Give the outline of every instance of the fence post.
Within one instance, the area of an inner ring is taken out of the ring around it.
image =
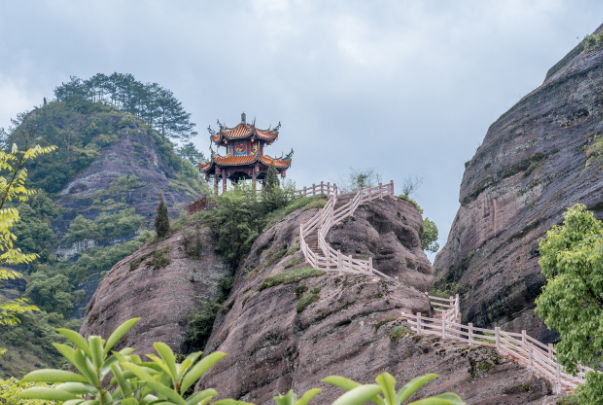
[[[303,191],[303,197],[306,197],[306,188],[307,190],[306,186],[304,186]]]
[[[469,345],[471,346],[473,343],[473,323],[469,323],[468,326],[468,333]]]
[[[316,187],[315,183],[313,183],[312,190],[313,190],[312,193],[313,197],[316,193]]]
[[[394,196],[394,184],[393,180],[390,180],[390,195],[393,196]]]
[[[500,350],[501,346],[500,331],[500,327],[495,327],[495,339],[496,349],[499,350]]]
[[[419,311],[416,316],[417,316],[417,335],[420,335],[421,333],[421,314]]]
[[[369,257],[368,260],[369,269],[371,274],[373,274],[373,266],[372,259],[373,261],[372,257]]]
[[[352,257],[351,253],[348,257],[348,267],[350,271],[354,270],[352,268]]]
[[[330,182],[327,182],[327,196],[330,196]]]
[[[442,339],[444,340],[446,337],[446,321],[445,317],[442,317]]]
[[[383,198],[382,187],[382,183],[379,183],[379,198],[381,199]]]
[[[530,344],[528,344],[529,360],[529,370],[532,370],[533,368],[533,346]]]
[[[324,194],[324,183],[325,182],[321,181],[320,188],[320,194]]]
[[[337,250],[337,267],[339,271],[340,274],[344,273],[343,272],[343,267],[341,251],[339,250]]]
[[[526,330],[522,330],[522,350],[526,350],[526,346],[527,338]]]
[[[554,357],[554,352],[553,345],[554,344],[550,343],[548,345],[548,356],[551,361]]]
[[[561,392],[561,370],[560,366],[561,367],[559,363],[557,363],[556,366],[556,378],[558,393],[559,395]]]
[[[460,303],[459,294],[456,294],[455,313],[455,322],[461,323],[460,322],[460,318],[459,320],[460,314]]]
[[[333,184],[334,190],[334,192],[337,197],[338,194],[338,189],[336,183]]]

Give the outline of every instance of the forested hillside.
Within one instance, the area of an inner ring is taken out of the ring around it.
[[[171,92],[155,84],[142,86],[132,75],[115,74],[108,76],[99,74],[88,80],[73,79],[55,90],[56,99],[18,115],[8,131],[0,131],[3,149],[15,144],[23,148],[26,134],[31,134],[30,143],[58,146],[55,151],[28,164],[28,186],[38,192],[29,201],[12,204],[18,209],[21,219],[13,229],[17,237],[15,244],[25,252],[38,254],[39,258],[31,264],[20,268],[26,277],[0,286],[0,292],[5,298],[25,297],[39,307],[40,311],[21,315],[21,324],[16,326],[0,326],[0,346],[9,350],[0,360],[0,375],[19,375],[37,366],[61,366],[58,354],[50,343],[63,340],[52,328],[63,327],[79,329],[86,305],[105,273],[120,260],[135,251],[151,237],[152,223],[160,192],[169,204],[171,217],[177,216],[186,203],[199,198],[208,189],[193,163],[204,157],[191,143],[182,144],[195,134],[189,115]]]

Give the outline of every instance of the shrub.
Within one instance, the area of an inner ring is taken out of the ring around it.
[[[298,265],[302,263],[302,260],[298,258],[294,258],[287,263],[284,268],[286,269],[297,266]]]
[[[298,305],[297,303],[296,309],[297,313],[301,313],[303,311],[311,304],[320,300],[320,296],[318,294],[310,293],[309,293],[299,300]]]
[[[302,284],[297,287],[296,286],[295,292],[297,299],[300,299],[304,293],[308,290],[308,286]]]
[[[395,327],[392,331],[390,335],[390,340],[394,342],[398,342],[402,336],[406,335],[407,334],[411,332],[408,328],[399,326],[400,327]]]
[[[397,320],[397,318],[395,317],[389,317],[385,319],[380,321],[374,325],[376,331],[382,326],[386,324]]]
[[[312,277],[316,277],[324,275],[326,272],[309,267],[299,269],[291,270],[282,272],[275,275],[266,277],[262,283],[257,290],[259,291],[282,284],[287,284],[296,283],[304,279]]]
[[[327,203],[326,199],[315,199],[315,200],[309,203],[302,208],[301,211],[305,211],[310,209],[319,208],[317,209],[323,208],[326,204]]]
[[[168,235],[170,226],[169,221],[169,215],[167,206],[164,201],[162,194],[160,192],[160,202],[157,208],[157,214],[155,218],[154,225],[157,237],[160,238],[164,238]]]
[[[156,249],[146,254],[131,262],[130,267],[130,271],[133,271],[139,268],[140,264],[147,259],[150,258],[152,259],[147,263],[152,266],[155,270],[166,267],[171,263],[168,253],[169,253],[169,247],[162,249]]]

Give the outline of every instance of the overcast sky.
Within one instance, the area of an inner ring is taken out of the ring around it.
[[[351,167],[372,167],[388,181],[393,178],[398,193],[404,177],[417,175],[425,180],[416,198],[440,230],[440,245],[444,244],[459,204],[458,197],[465,162],[472,157],[492,123],[523,96],[542,83],[547,70],[603,22],[603,2],[575,0],[511,1],[368,1],[292,1],[270,0],[244,1],[58,1],[0,2],[0,127],[9,127],[11,118],[53,96],[53,89],[73,75],[86,79],[96,73],[131,73],[141,82],[156,82],[173,91],[197,124],[199,135],[194,142],[207,154],[209,143],[206,128],[218,120],[232,127],[239,122],[242,110],[261,127],[283,123],[278,141],[265,152],[277,156],[294,148],[293,166],[287,176],[301,186],[322,181],[335,181]]]

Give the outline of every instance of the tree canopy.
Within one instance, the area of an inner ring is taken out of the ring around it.
[[[156,83],[148,83],[144,84],[136,80],[132,74],[124,74],[115,72],[109,76],[99,73],[84,81],[76,76],[70,76],[70,81],[57,87],[54,92],[58,101],[77,102],[84,100],[98,102],[115,107],[119,110],[130,113],[142,120],[165,136],[171,138],[185,141],[198,133],[192,131],[196,124],[190,121],[191,114],[185,111],[181,102],[177,100],[171,91],[160,86]]]
[[[603,361],[603,286],[603,226],[583,204],[577,204],[566,211],[563,225],[553,227],[539,243],[539,248],[542,255],[539,264],[548,281],[536,301],[538,314],[549,328],[558,331],[562,340],[556,345],[557,359],[570,373],[575,373],[579,363],[597,370]],[[581,404],[603,404],[603,374],[595,372],[588,372],[586,385],[578,388],[578,398]]]

